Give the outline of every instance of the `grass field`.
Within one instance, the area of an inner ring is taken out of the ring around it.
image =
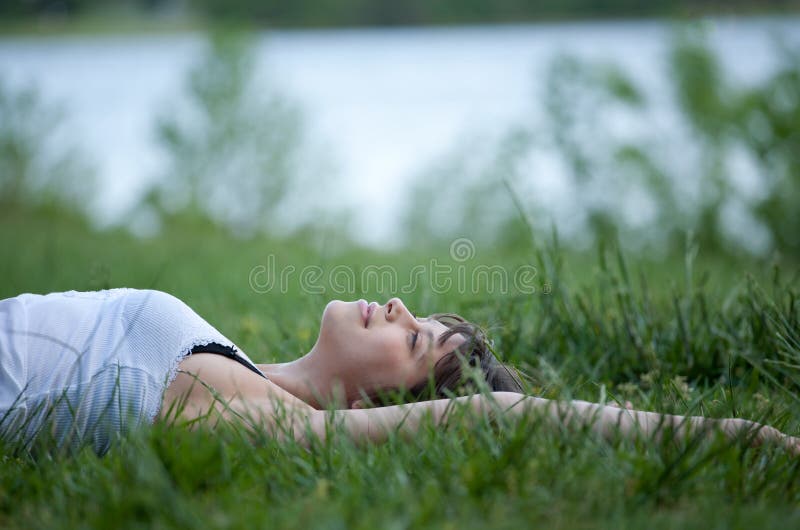
[[[524,265],[535,266],[534,292],[489,292],[480,288],[427,288],[424,274],[417,288],[401,297],[419,314],[443,310],[459,312],[488,328],[498,354],[526,370],[531,392],[544,397],[633,402],[636,408],[716,417],[737,416],[766,422],[794,435],[800,434],[800,288],[797,263],[733,260],[690,248],[684,256],[656,262],[620,254],[612,247],[578,255],[548,244],[498,254],[478,248],[469,262],[455,260],[447,247],[435,253],[380,253],[337,245],[328,238],[237,240],[197,221],[175,220],[159,238],[139,242],[122,233],[92,234],[80,221],[61,214],[7,208],[0,212],[0,299],[24,292],[98,289],[121,286],[162,289],[180,297],[258,362],[292,359],[312,347],[324,303],[331,298],[385,300],[392,292],[357,280],[348,290],[325,279],[304,290],[298,279],[268,292],[253,285],[253,272],[273,255],[278,267],[317,265],[327,272],[341,265],[359,273],[370,265],[393,265],[401,281],[433,257],[451,266],[457,284],[458,266],[497,265],[510,272]],[[800,460],[772,447],[749,449],[719,439],[704,443],[606,442],[580,431],[557,431],[532,419],[511,424],[476,422],[422,430],[412,441],[393,439],[383,445],[356,448],[344,437],[310,450],[229,429],[190,431],[156,425],[119,442],[102,458],[90,451],[25,454],[4,448],[0,470],[0,528],[488,528],[800,528]]]

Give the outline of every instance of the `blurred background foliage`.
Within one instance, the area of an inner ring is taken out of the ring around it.
[[[253,81],[255,70],[252,35],[244,33],[223,32],[213,34],[200,62],[188,73],[184,99],[175,103],[156,125],[158,139],[167,155],[168,163],[163,174],[144,201],[162,213],[205,216],[211,221],[230,228],[231,232],[247,237],[258,231],[280,226],[280,207],[289,195],[305,185],[299,158],[309,155],[303,132],[303,120],[299,109],[280,94],[255,87]]]
[[[800,256],[800,51],[779,43],[773,49],[779,65],[769,78],[744,86],[734,83],[710,49],[702,26],[690,25],[676,28],[666,66],[672,85],[665,90],[679,111],[684,138],[668,138],[650,126],[650,102],[654,99],[617,64],[562,55],[554,58],[546,69],[542,93],[533,95],[545,109],[540,117],[515,123],[497,142],[482,146],[458,145],[418,177],[408,196],[415,198],[402,216],[405,236],[421,244],[437,245],[464,234],[489,247],[513,248],[557,230],[567,246],[580,249],[599,241],[619,238],[629,248],[665,255],[680,252],[688,230],[705,249],[732,254]],[[313,211],[313,196],[325,196],[326,179],[305,162],[313,157],[301,109],[265,83],[254,84],[253,34],[219,30],[210,35],[204,56],[186,76],[185,97],[173,104],[153,125],[167,160],[163,172],[132,214],[131,223],[141,235],[156,234],[163,219],[180,215],[202,218],[243,238],[262,232],[286,233],[286,219],[300,209],[310,213],[292,229],[313,233],[324,225],[344,237],[344,227]],[[49,140],[58,133],[62,114],[30,89],[13,90],[0,84],[0,201],[7,203],[59,203],[71,210],[92,204],[95,184],[88,160],[75,149],[56,149]],[[544,158],[562,171],[571,190],[570,219],[552,218],[547,197],[535,194]],[[730,178],[732,165],[745,163],[756,180],[743,187]],[[619,135],[608,124],[621,122],[639,124],[638,134]]]
[[[765,255],[772,251],[800,256],[800,169],[798,162],[800,147],[800,51],[777,43],[774,50],[779,65],[775,73],[761,82],[744,87],[733,82],[709,46],[703,26],[692,25],[676,28],[666,66],[672,86],[666,88],[678,110],[685,139],[666,137],[656,128],[650,129],[649,102],[653,100],[621,67],[609,61],[592,61],[564,55],[554,58],[548,67],[543,92],[537,95],[546,110],[541,118],[512,127],[494,146],[477,150],[465,147],[444,157],[425,173],[413,195],[423,197],[447,186],[449,203],[447,223],[429,202],[416,201],[405,221],[411,233],[433,233],[443,241],[465,233],[511,248],[534,236],[548,234],[552,223],[579,248],[600,240],[621,239],[628,247],[664,255],[680,250],[689,230],[705,249],[733,254]],[[578,217],[559,224],[548,215],[548,198],[531,191],[542,176],[535,163],[542,158],[552,159],[567,176]],[[739,187],[732,177],[737,164],[748,166],[756,181]],[[610,124],[621,121],[640,125],[637,136],[616,134]],[[675,164],[682,159],[692,160],[690,164]]]
[[[57,136],[70,133],[63,128],[64,109],[45,102],[34,87],[11,88],[0,80],[0,205],[29,204],[47,208],[62,208],[84,213],[96,188],[96,180],[93,168],[78,148],[57,140]]]

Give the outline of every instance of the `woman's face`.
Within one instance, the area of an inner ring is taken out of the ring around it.
[[[399,298],[392,298],[383,305],[359,300],[354,302],[330,301],[323,312],[319,337],[314,348],[331,380],[340,383],[350,404],[361,396],[359,390],[370,392],[383,389],[408,388],[426,380],[433,366],[447,353],[452,351],[467,339],[457,333],[440,346],[437,339],[447,328],[444,324],[431,319],[414,317]]]

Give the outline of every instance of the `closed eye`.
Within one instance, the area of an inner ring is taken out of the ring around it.
[[[422,358],[424,353],[425,353],[432,349],[434,345],[434,337],[432,332],[428,330],[416,331],[412,336],[411,345],[411,353],[416,357]],[[428,339],[427,348],[415,354],[415,349],[417,349],[417,343],[420,342],[420,349],[424,343],[420,339],[420,333],[424,332]]]

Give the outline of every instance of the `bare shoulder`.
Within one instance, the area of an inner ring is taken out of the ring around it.
[[[210,353],[196,353],[187,357],[179,364],[177,376],[165,391],[160,416],[162,420],[194,420],[218,412],[214,416],[230,419],[234,416],[258,414],[263,421],[264,417],[286,409],[300,412],[313,410],[309,405],[270,381],[262,377],[235,361],[224,356]]]

